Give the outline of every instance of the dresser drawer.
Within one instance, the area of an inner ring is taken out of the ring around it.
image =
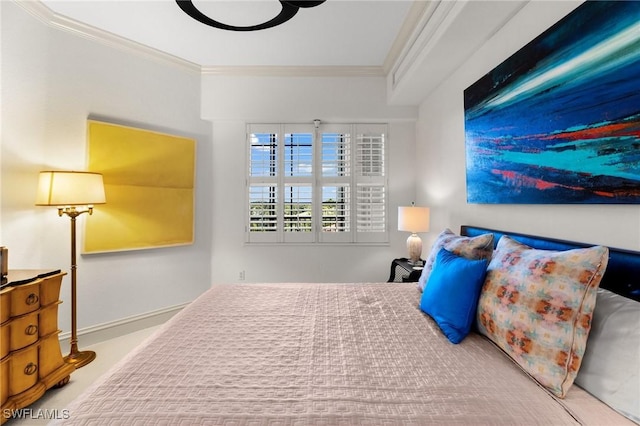
[[[15,288],[10,287],[0,291],[0,324],[4,323],[10,319],[11,315],[10,309],[11,303],[11,294]]]
[[[36,342],[39,336],[39,326],[38,313],[36,312],[12,319],[8,324],[9,334],[9,351],[13,351],[24,348]]]
[[[39,312],[39,336],[43,337],[49,335],[58,331],[58,325],[57,321],[58,317],[58,307],[61,302],[57,302],[42,308]]]
[[[31,347],[12,353],[9,359],[9,395],[15,395],[24,391],[35,385],[38,380],[38,372],[39,368],[38,361],[38,344]]]
[[[39,358],[38,362],[39,368],[38,374],[40,378],[44,378],[65,364],[62,356],[58,334],[57,332],[42,339],[39,345]]]
[[[60,289],[63,277],[66,273],[60,273],[45,277],[40,280],[40,290],[39,288],[40,296],[40,306],[47,306],[58,301],[59,297]]]
[[[0,361],[0,404],[4,405],[9,396],[9,358]]]
[[[10,294],[10,307],[11,317],[20,316],[36,310],[40,307],[40,288],[39,281],[35,281],[35,282],[14,287],[12,292]]]
[[[9,353],[10,341],[10,330],[9,323],[0,326],[0,359],[2,359]]]

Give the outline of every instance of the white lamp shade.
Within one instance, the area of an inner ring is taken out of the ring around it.
[[[106,201],[102,174],[90,172],[62,171],[42,171],[39,176],[39,180],[36,198],[36,205],[45,206],[64,206],[85,205],[104,204]]]
[[[405,231],[413,233],[422,232],[427,232],[429,229],[429,222],[430,216],[428,207],[422,207],[409,206],[405,207],[398,207],[398,231]]]

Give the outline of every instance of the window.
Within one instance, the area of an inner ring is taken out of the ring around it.
[[[388,126],[381,124],[327,125],[320,126],[293,124],[250,124],[248,128],[249,157],[247,186],[248,210],[247,242],[308,243],[372,243],[387,242],[386,167],[385,146]]]

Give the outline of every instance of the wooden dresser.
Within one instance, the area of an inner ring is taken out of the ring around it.
[[[41,397],[48,388],[65,385],[75,368],[71,365],[64,362],[59,343],[58,314],[59,296],[62,279],[66,273],[57,270],[10,270],[7,279],[7,285],[0,290],[0,402],[1,406],[0,425],[8,420],[5,414],[27,406]]]

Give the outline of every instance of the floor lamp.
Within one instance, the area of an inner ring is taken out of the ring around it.
[[[76,287],[77,281],[76,272],[77,268],[76,257],[76,218],[83,213],[93,214],[93,204],[105,204],[105,195],[102,175],[98,173],[69,171],[40,171],[36,202],[37,206],[57,206],[59,216],[68,215],[71,220],[71,306],[72,312],[71,349],[69,354],[63,360],[79,368],[89,363],[95,359],[96,353],[92,351],[79,351],[77,344],[77,316]]]

